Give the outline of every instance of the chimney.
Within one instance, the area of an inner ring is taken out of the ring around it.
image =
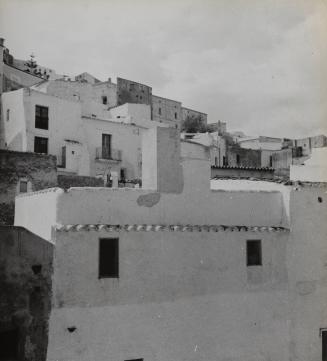
[[[165,193],[182,193],[184,183],[183,176],[183,172],[181,164],[181,159],[180,138],[179,131],[173,128],[154,127],[143,132],[142,139],[142,188],[154,190]]]
[[[4,38],[0,38],[0,46],[3,47],[4,47],[4,43],[5,39]]]

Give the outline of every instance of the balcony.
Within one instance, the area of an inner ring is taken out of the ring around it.
[[[102,160],[106,160],[121,161],[122,159],[122,151],[120,150],[107,148],[105,147],[97,147],[96,150],[96,159]]]

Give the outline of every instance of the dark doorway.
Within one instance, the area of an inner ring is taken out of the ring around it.
[[[322,333],[322,361],[327,361],[327,330],[323,330]]]
[[[102,159],[111,159],[111,134],[102,134]]]
[[[10,360],[11,361],[18,360],[18,330],[14,329],[10,330],[2,331],[0,333],[0,345],[1,343],[0,352],[0,361],[6,361]]]

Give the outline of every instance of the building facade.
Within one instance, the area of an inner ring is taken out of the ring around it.
[[[119,179],[129,180],[140,179],[141,175],[141,135],[144,130],[150,127],[166,125],[151,120],[150,107],[142,104],[125,104],[110,110],[104,109],[104,105],[91,101],[82,101],[67,97],[67,101],[61,92],[60,98],[58,89],[50,94],[43,91],[28,88],[2,94],[2,113],[6,115],[1,120],[2,134],[2,149],[23,152],[31,152],[55,155],[57,159],[58,173],[62,174],[98,177],[102,177],[106,185],[112,172]],[[84,87],[90,84],[79,83]]]
[[[210,166],[207,148],[190,142],[182,149],[180,158],[176,156],[180,136],[171,129],[150,129],[143,139],[143,165],[149,173],[143,173],[145,188],[132,190],[92,189],[70,189],[67,193],[58,189],[47,193],[36,193],[18,197],[15,222],[55,244],[52,304],[49,326],[48,361],[73,359],[86,360],[120,359],[125,360],[218,360],[247,361],[296,359],[301,360],[320,360],[327,341],[325,302],[327,296],[325,259],[327,228],[325,223],[326,207],[324,187],[294,187],[266,182],[257,186],[255,191],[240,181],[233,190],[222,185],[211,191],[209,183]],[[47,203],[46,212],[31,212],[32,207],[41,207]]]
[[[169,124],[173,127],[180,129],[182,120],[182,109],[181,102],[176,101],[169,99],[152,95],[152,119],[159,122],[163,122]]]

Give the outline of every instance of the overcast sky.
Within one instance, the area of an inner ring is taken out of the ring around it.
[[[207,113],[209,122],[224,120],[230,130],[241,130],[247,134],[295,137],[327,133],[327,0],[178,0],[172,1],[156,0],[92,0],[52,0],[0,0],[0,35],[6,39],[5,44],[16,58],[27,59],[33,51],[39,64],[53,68],[59,73],[74,75],[86,71],[104,81],[110,76],[115,81],[117,76],[137,81],[152,86],[154,94],[182,101],[183,105]]]

